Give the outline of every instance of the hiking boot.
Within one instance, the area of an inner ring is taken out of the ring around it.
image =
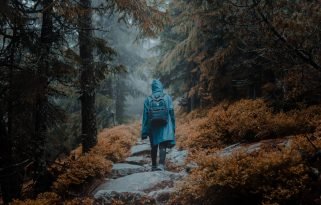
[[[151,171],[159,171],[157,166],[152,166]]]
[[[159,164],[158,170],[161,171],[165,171],[165,167],[164,164]]]

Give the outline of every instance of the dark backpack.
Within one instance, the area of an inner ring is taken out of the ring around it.
[[[165,94],[155,96],[153,95],[150,96],[151,100],[150,99],[149,114],[149,118],[152,126],[153,125],[165,125],[167,124],[168,116],[168,110],[167,105],[165,99]]]

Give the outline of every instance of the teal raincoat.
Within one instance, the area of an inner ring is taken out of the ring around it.
[[[175,145],[175,120],[174,109],[171,97],[167,94],[165,92],[165,96],[164,98],[166,102],[169,111],[168,114],[168,121],[167,125],[154,127],[150,125],[150,122],[148,114],[149,106],[151,100],[151,96],[147,97],[144,103],[144,109],[142,123],[142,133],[141,131],[142,139],[149,135],[151,143],[151,146],[157,145],[163,142],[167,142],[168,147],[171,147]],[[153,80],[152,85],[152,95],[158,96],[157,95],[163,94],[163,87],[162,83],[158,80]]]

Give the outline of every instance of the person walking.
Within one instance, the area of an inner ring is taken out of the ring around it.
[[[143,114],[141,136],[143,141],[149,137],[151,146],[152,171],[165,170],[166,149],[171,148],[175,146],[175,119],[173,102],[171,97],[163,91],[163,87],[162,83],[158,80],[153,80],[151,86],[152,90],[152,94],[145,99],[144,104],[144,109]],[[157,167],[157,155],[159,149],[159,164]]]

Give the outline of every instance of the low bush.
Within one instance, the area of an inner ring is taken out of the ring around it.
[[[122,125],[107,129],[101,131],[98,136],[98,143],[88,153],[84,154],[82,152],[82,147],[80,146],[71,152],[70,155],[56,160],[48,169],[51,174],[56,177],[52,187],[52,192],[48,192],[40,194],[34,199],[20,200],[15,200],[12,205],[57,205],[61,204],[72,205],[85,205],[93,204],[93,199],[85,197],[88,190],[85,190],[92,179],[96,179],[103,178],[111,172],[112,164],[113,162],[117,162],[122,160],[129,156],[131,147],[136,141],[140,131],[140,123],[134,123],[129,125]],[[75,193],[81,197],[74,198]]]
[[[100,155],[96,155],[91,153],[89,153],[78,158],[77,160],[68,162],[68,167],[63,173],[59,175],[56,181],[54,182],[53,187],[54,190],[59,193],[67,194],[72,191],[72,186],[75,187],[83,184],[89,179],[94,177],[99,178],[103,177],[111,171],[112,165],[111,161],[105,159],[105,157]]]
[[[198,165],[185,180],[178,185],[179,190],[173,196],[169,204],[176,205],[200,204],[204,205],[211,204],[223,205],[246,204],[282,205],[291,204],[295,205],[304,204],[319,204],[321,192],[320,185],[321,159],[321,106],[317,105],[288,111],[275,113],[264,100],[241,100],[231,104],[223,103],[207,111],[207,115],[199,117],[190,117],[178,122],[177,137],[179,146],[189,150],[189,159],[193,161]],[[225,147],[239,142],[238,148],[227,151]],[[252,144],[258,145],[257,149],[248,150]]]
[[[11,202],[11,205],[63,205],[61,204],[68,205],[90,205],[94,204],[94,200],[93,199],[88,197],[82,198],[75,198],[71,200],[69,200],[63,201],[61,197],[55,193],[53,192],[44,192],[46,193],[42,193],[37,196],[36,199],[30,199],[22,201],[20,200],[14,200],[12,204]]]
[[[256,141],[264,139],[276,138],[303,133],[312,133],[318,125],[318,121],[321,117],[321,106],[315,106],[294,110],[287,112],[273,113],[273,110],[262,100],[241,100],[232,104],[221,104],[209,110],[207,116],[202,118],[195,118],[181,123],[177,130],[178,144],[183,147],[187,147],[191,149],[205,149],[218,148],[235,143],[242,142]]]
[[[244,151],[240,150],[229,155],[223,156],[213,154],[207,155],[200,153],[194,159],[197,163],[199,167],[193,171],[186,181],[181,184],[176,196],[173,197],[170,204],[204,204],[222,204],[226,205],[241,204],[311,204],[304,201],[305,195],[309,195],[315,191],[310,187],[319,180],[313,181],[313,177],[310,177],[314,170],[308,162],[306,157],[311,156],[315,153],[315,149],[306,138],[306,136],[301,135],[293,137],[288,143],[280,145],[271,144],[271,146],[264,146],[260,150],[250,154]],[[317,137],[311,142],[318,147],[321,147],[321,138]],[[320,193],[316,197],[320,197]],[[321,166],[317,168],[321,169]]]
[[[53,192],[46,192],[38,195],[36,199],[28,199],[23,201],[19,200],[15,200],[10,204],[15,205],[48,205],[59,204],[61,200],[61,197],[57,194]]]
[[[58,174],[57,180],[53,183],[53,189],[59,193],[64,193],[72,191],[72,187],[76,187],[78,188],[85,183],[88,179],[99,178],[103,177],[109,173],[110,173],[112,166],[112,162],[116,162],[125,159],[129,154],[130,148],[136,141],[139,130],[139,124],[136,123],[132,125],[122,125],[109,129],[102,130],[98,136],[98,143],[87,153],[83,155],[81,150],[81,146],[74,150],[69,157],[59,162],[60,166],[56,165],[50,168],[52,173]]]

